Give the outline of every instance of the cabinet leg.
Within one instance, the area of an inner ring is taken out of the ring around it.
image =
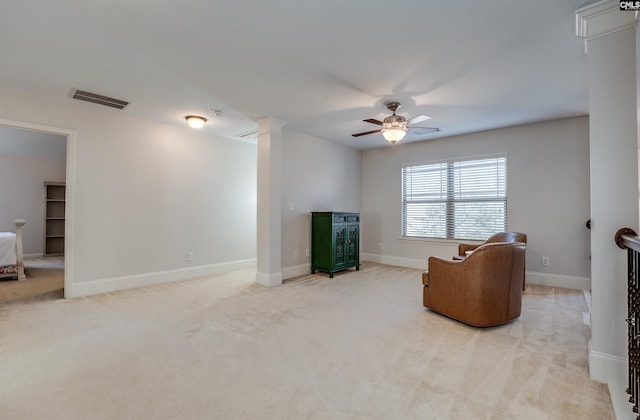
[[[333,278],[334,277],[334,273],[332,272],[330,273],[329,274],[329,278]]]
[[[315,269],[311,269],[311,274],[315,274],[316,270]]]
[[[356,267],[356,271],[360,271],[359,270],[360,265],[357,265]]]

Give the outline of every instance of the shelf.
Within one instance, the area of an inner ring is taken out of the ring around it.
[[[44,254],[45,256],[56,255],[64,255],[65,229],[65,209],[66,187],[64,183],[54,182],[45,182],[45,212]]]

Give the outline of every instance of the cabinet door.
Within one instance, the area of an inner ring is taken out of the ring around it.
[[[357,264],[359,261],[359,224],[351,224],[346,227],[345,231],[346,235],[346,262],[348,263]]]
[[[340,268],[344,266],[346,261],[346,247],[345,230],[344,225],[334,225],[333,230],[334,259],[333,268]]]

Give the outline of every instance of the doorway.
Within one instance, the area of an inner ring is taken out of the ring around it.
[[[28,299],[70,297],[72,249],[71,233],[72,213],[71,204],[73,181],[69,176],[72,165],[74,133],[67,130],[14,121],[0,120],[0,225],[0,231],[10,231],[15,219],[25,219],[26,223],[23,227],[23,247],[25,272],[27,277],[26,281],[8,280],[0,281],[0,303]],[[50,197],[47,191],[47,184],[64,185],[66,191],[62,196]],[[51,242],[58,243],[58,252],[54,253],[46,245]]]

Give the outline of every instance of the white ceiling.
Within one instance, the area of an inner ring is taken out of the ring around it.
[[[362,120],[368,118],[382,119],[389,114],[384,103],[394,100],[403,103],[399,113],[409,117],[424,113],[434,117],[425,123],[442,131],[425,137],[407,135],[403,143],[588,113],[586,61],[582,41],[574,35],[575,10],[593,1],[575,0],[251,0],[62,1],[0,0],[0,86],[58,98],[86,106],[98,106],[69,99],[73,87],[129,101],[130,105],[122,111],[103,109],[174,125],[184,125],[186,114],[200,114],[210,119],[203,131],[232,138],[255,128],[258,118],[272,117],[285,121],[290,129],[354,147],[367,148],[388,145],[379,133],[354,139],[350,134],[379,128]],[[213,108],[224,111],[222,117],[212,115]]]

